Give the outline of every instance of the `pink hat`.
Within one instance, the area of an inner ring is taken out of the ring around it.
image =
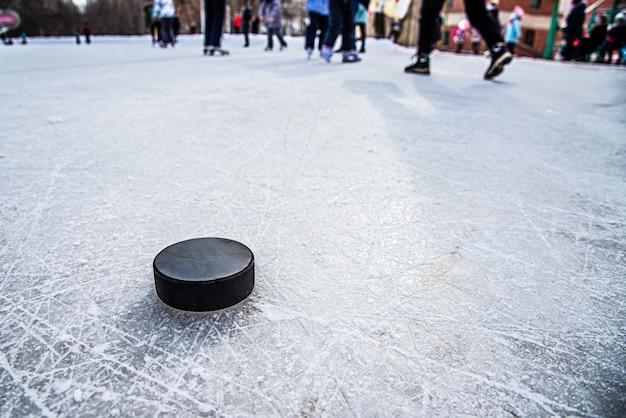
[[[517,4],[514,8],[514,13],[518,15],[520,17],[524,16],[525,12],[523,8],[518,5]]]

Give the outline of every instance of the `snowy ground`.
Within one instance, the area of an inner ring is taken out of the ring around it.
[[[198,36],[184,37],[174,51],[150,47],[148,38],[95,38],[93,45],[75,45],[72,39],[31,39],[27,46],[2,47],[0,161],[0,416],[321,416],[344,417],[555,416],[623,417],[626,407],[626,70],[610,67],[517,59],[496,82],[482,81],[486,58],[441,53],[433,55],[431,78],[402,73],[413,51],[371,39],[362,63],[345,65],[305,59],[301,38],[288,38],[288,50],[263,53],[264,37],[255,37],[251,48],[243,50],[241,37],[226,37],[230,57],[203,57]],[[155,296],[151,262],[159,251],[174,242],[204,236],[226,237],[249,245],[256,257],[256,286],[250,298],[235,308],[212,314],[187,314],[166,308]]]

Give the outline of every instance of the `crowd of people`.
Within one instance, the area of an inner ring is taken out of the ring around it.
[[[304,42],[305,55],[309,60],[317,49],[321,58],[330,63],[336,53],[341,54],[341,63],[359,63],[362,59],[360,55],[366,53],[367,25],[371,21],[376,38],[388,37],[396,42],[402,29],[402,19],[394,18],[389,35],[385,35],[385,16],[390,16],[385,9],[389,0],[306,0],[304,8],[307,14]],[[594,11],[598,3],[588,6],[585,0],[571,0],[571,7],[563,20],[561,42],[556,58],[565,61],[581,61],[626,65],[624,54],[626,47],[626,21],[624,10],[609,16]],[[524,9],[517,5],[503,25],[500,20],[497,0],[464,0],[466,18],[459,21],[450,34],[455,53],[463,52],[467,43],[474,55],[486,52],[492,61],[485,73],[486,80],[498,76],[512,60],[522,36]],[[232,32],[244,34],[244,47],[250,47],[250,33],[260,34],[260,25],[264,25],[267,38],[266,51],[273,51],[275,38],[281,51],[288,46],[283,34],[283,14],[280,0],[260,0],[257,13],[248,2],[234,13],[231,23]],[[430,75],[430,55],[442,38],[442,26],[444,22],[441,12],[446,0],[422,0],[419,16],[418,47],[410,65],[404,68],[406,73]],[[152,39],[152,44],[165,48],[176,45],[181,26],[173,0],[155,0],[144,7],[145,22]],[[221,42],[226,13],[226,0],[203,0],[204,12],[204,55],[228,55],[228,51],[221,49]],[[86,24],[75,32],[76,43],[80,44],[82,35],[86,44],[91,42],[91,28]],[[13,43],[4,30],[0,35],[2,43],[9,45]],[[21,44],[27,44],[26,33],[21,33]],[[587,16],[591,12],[591,18],[585,27]],[[196,28],[195,23],[191,29],[193,34]],[[339,48],[334,46],[341,39]]]
[[[376,38],[387,37],[396,42],[402,30],[402,19],[395,15],[389,35],[385,36],[385,16],[390,16],[385,8],[389,0],[306,0],[304,7],[307,14],[304,42],[305,55],[309,60],[317,49],[321,58],[330,63],[335,54],[341,54],[341,63],[359,63],[362,59],[360,55],[366,53],[367,25],[371,21]],[[484,52],[492,60],[484,75],[485,80],[500,75],[513,58],[522,37],[524,9],[516,5],[504,25],[499,18],[498,0],[463,0],[467,18],[461,19],[451,32],[451,42],[456,53],[464,52],[466,43],[471,46],[471,52],[476,55]],[[626,22],[624,11],[608,16],[594,11],[598,3],[588,6],[585,0],[571,0],[571,6],[563,21],[561,43],[556,58],[565,61],[588,61],[602,63],[626,64],[624,53],[626,46]],[[283,36],[283,17],[281,0],[260,0],[257,13],[248,2],[234,13],[231,23],[232,32],[244,35],[244,47],[250,47],[250,33],[258,34],[260,25],[264,25],[267,38],[265,51],[273,51],[275,38],[281,51],[289,46]],[[410,64],[403,69],[406,73],[430,75],[430,55],[442,38],[443,19],[441,12],[446,0],[423,0],[419,12],[419,30],[417,38],[417,50]],[[152,44],[165,48],[176,45],[181,26],[173,0],[155,0],[144,7],[145,22],[152,39]],[[221,46],[226,13],[226,0],[203,0],[204,14],[204,55],[229,55]],[[76,43],[80,44],[82,35],[86,44],[91,42],[91,28],[87,24],[75,32]],[[13,42],[4,33],[0,33],[2,43],[9,45]],[[21,34],[22,44],[26,44],[26,34]],[[591,10],[591,18],[585,27],[587,16]],[[334,46],[340,38],[340,47]],[[193,34],[196,28],[195,23],[191,29]],[[404,0],[396,0],[397,5]]]
[[[359,54],[365,53],[366,31],[369,15],[375,15],[377,37],[379,36],[384,0],[306,0],[305,7],[307,18],[304,45],[307,59],[311,58],[315,50],[319,51],[319,56],[330,63],[335,53],[341,53],[341,63],[359,63],[362,59]],[[499,17],[498,0],[464,0],[467,19],[462,19],[451,33],[456,53],[462,52],[465,44],[469,43],[474,54],[483,53],[483,43],[491,61],[484,75],[484,79],[491,79],[501,74],[513,58],[522,35],[522,21],[525,11],[517,5],[503,26]],[[607,16],[595,14],[591,23],[585,31],[586,0],[572,0],[572,7],[565,19],[562,31],[562,44],[558,56],[564,60],[589,61],[594,53],[596,62],[611,62],[616,51],[618,55],[617,63],[623,62],[622,49],[626,41],[624,17],[623,12],[617,15],[613,24],[609,26]],[[253,13],[251,5],[247,3],[233,15],[232,23],[233,32],[244,34],[244,47],[250,47],[249,32],[258,33],[258,24],[265,25],[267,39],[265,51],[274,50],[274,38],[278,41],[280,51],[288,47],[283,35],[283,18],[280,0],[261,0],[257,13]],[[430,55],[441,38],[441,27],[443,23],[441,13],[445,0],[422,0],[419,19],[418,47],[411,63],[403,69],[406,73],[430,75]],[[154,43],[164,47],[175,45],[180,25],[176,17],[173,0],[155,0],[150,12],[149,24]],[[204,55],[227,55],[228,51],[220,49],[226,6],[225,0],[203,0],[205,13]],[[357,28],[359,33],[360,48],[357,48]],[[395,39],[399,34],[401,24],[397,25]],[[335,45],[340,37],[342,42],[336,50]]]
[[[379,38],[384,30],[384,21],[380,19],[385,0],[305,0],[305,10],[307,15],[304,45],[306,56],[309,60],[317,49],[321,58],[330,63],[335,54],[341,54],[341,63],[358,63],[366,50],[367,26],[370,15],[375,28],[375,36]],[[461,19],[451,33],[451,39],[456,53],[461,53],[466,43],[470,43],[472,54],[481,54],[485,48],[491,61],[484,75],[484,79],[491,79],[501,74],[513,58],[522,35],[524,9],[516,5],[505,24],[501,25],[497,0],[464,0],[466,19]],[[588,9],[585,0],[572,0],[571,7],[564,19],[562,27],[562,41],[556,58],[566,61],[592,61],[598,63],[626,64],[624,53],[626,46],[626,20],[623,11],[614,15],[612,24],[606,15],[597,12],[592,14],[590,22],[585,26]],[[274,38],[278,41],[280,51],[287,48],[288,44],[283,36],[283,21],[281,0],[261,0],[256,14],[249,2],[233,15],[232,32],[244,34],[244,47],[250,47],[249,33],[259,33],[259,25],[265,25],[267,40],[265,51],[274,50]],[[443,21],[441,12],[446,0],[423,0],[420,8],[417,50],[410,64],[403,69],[406,73],[426,75],[430,74],[430,55],[441,38]],[[144,7],[145,23],[151,35],[153,44],[164,48],[175,46],[180,30],[180,20],[176,15],[174,0],[156,0]],[[204,55],[229,55],[221,46],[222,34],[226,12],[226,0],[203,0],[204,12]],[[85,43],[91,43],[91,28],[86,23],[81,30],[75,33],[76,43],[81,43],[80,36],[84,36]],[[402,24],[394,32],[393,25],[389,37],[397,38]],[[336,49],[335,45],[340,37],[340,46]],[[22,43],[26,44],[25,33],[22,37]],[[3,43],[8,43],[3,33]]]
[[[605,15],[597,13],[593,15],[591,21],[585,31],[585,23],[586,15],[585,10],[587,6],[584,0],[572,0],[572,6],[566,17],[563,28],[563,43],[559,52],[560,58],[566,61],[593,61],[599,63],[606,63],[625,64],[623,50],[626,46],[626,25],[624,12],[617,13],[613,23],[609,27],[609,20]],[[618,56],[614,59],[614,55]]]

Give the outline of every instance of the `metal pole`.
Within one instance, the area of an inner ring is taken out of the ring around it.
[[[550,60],[553,58],[554,46],[554,42],[556,37],[556,33],[558,29],[558,20],[559,4],[559,0],[556,0],[555,3],[551,20],[550,28],[546,45],[544,53],[544,59]]]
[[[616,16],[618,12],[621,0],[615,0],[612,8],[609,13],[608,19],[610,24],[613,24]]]

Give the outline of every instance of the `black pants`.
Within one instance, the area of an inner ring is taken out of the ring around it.
[[[356,8],[356,3],[351,0],[329,0],[329,26],[324,39],[323,45],[333,48],[340,33],[342,36],[342,51],[349,51],[353,48],[354,42],[354,25],[353,21]]]
[[[225,0],[204,0],[205,20],[204,47],[220,47],[221,43],[222,31],[225,13]]]
[[[374,20],[375,26],[375,35],[376,39],[381,39],[385,37],[386,30],[385,27],[385,15],[381,12],[377,12],[376,11]]]
[[[306,27],[305,38],[305,49],[315,49],[315,40],[318,28],[320,32],[318,44],[318,49],[321,49],[322,43],[324,39],[328,24],[328,16],[321,15],[315,12],[310,12],[308,13],[310,24]]]
[[[511,54],[513,54],[515,53],[515,49],[516,45],[515,43],[507,43],[507,48]]]
[[[360,37],[361,42],[361,46],[360,51],[363,52],[365,51],[366,31],[366,24],[358,23],[354,26],[359,28],[361,39]],[[354,36],[355,37],[354,42],[354,49],[356,49],[356,32]]]
[[[484,0],[464,0],[466,13],[472,26],[476,28],[481,34],[487,45],[490,48],[497,43],[504,42],[497,25],[489,16],[486,10]],[[432,50],[436,26],[436,21],[446,0],[424,0],[421,9],[420,26],[418,44],[418,52],[429,54]]]
[[[161,29],[160,31],[162,44],[166,45],[169,43],[173,45],[174,43],[174,35],[173,18],[165,17],[160,19]]]
[[[246,28],[244,29],[243,30],[244,37],[245,39],[244,46],[246,46],[246,47],[250,45],[249,40],[249,30],[250,29]]]
[[[273,27],[271,28],[267,28],[267,48],[272,49],[273,49],[273,37],[275,34],[279,41],[281,46],[285,47],[287,44],[283,38],[280,32],[281,29],[277,27]]]

